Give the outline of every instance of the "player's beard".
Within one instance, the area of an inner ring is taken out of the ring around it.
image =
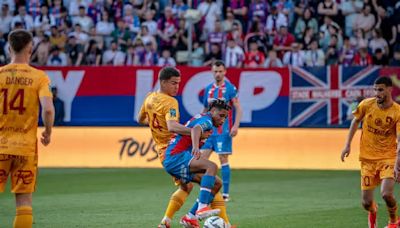
[[[381,96],[383,97],[377,97],[377,103],[380,104],[384,104],[386,100],[386,96]]]

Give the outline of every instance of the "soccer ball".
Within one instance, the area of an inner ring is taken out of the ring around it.
[[[212,216],[207,219],[206,220],[204,224],[203,228],[226,228],[228,227],[224,220],[220,217],[216,216]]]

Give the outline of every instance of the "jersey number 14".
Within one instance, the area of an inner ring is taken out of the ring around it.
[[[0,90],[0,97],[3,97],[2,114],[7,115],[9,111],[9,110],[14,111],[18,111],[18,114],[21,115],[25,112],[26,108],[24,106],[24,90],[22,89],[18,89],[15,95],[10,98],[9,97],[9,90],[6,88],[4,88]],[[1,99],[0,101],[1,103]]]

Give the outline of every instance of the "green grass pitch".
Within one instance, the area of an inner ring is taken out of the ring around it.
[[[158,223],[162,217],[170,195],[175,189],[171,179],[162,169],[40,169],[37,191],[34,195],[34,228],[85,227],[128,227],[146,228],[157,227]],[[292,171],[276,170],[233,170],[231,191],[232,201],[227,203],[228,210],[232,223],[244,228],[319,227],[367,227],[366,214],[360,205],[359,171],[310,171],[296,170]],[[7,191],[0,195],[0,227],[12,227],[12,222],[15,211],[15,205],[13,196],[9,191],[9,185]],[[183,207],[174,218],[173,227],[179,227],[178,220],[192,205],[198,192],[197,186]],[[379,227],[385,226],[387,222],[387,214],[384,204],[377,191],[376,197],[379,207]]]

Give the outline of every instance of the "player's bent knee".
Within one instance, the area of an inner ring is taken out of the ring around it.
[[[186,184],[182,184],[180,185],[180,189],[188,193],[189,195],[190,193],[191,192],[193,188],[193,184],[192,183],[188,183]]]
[[[391,201],[395,198],[394,197],[393,193],[389,192],[382,192],[381,197],[382,195],[382,198],[386,201]]]
[[[209,173],[209,175],[216,175],[216,174],[218,170],[218,166],[213,162],[209,162],[207,170],[207,173]]]
[[[362,204],[362,205],[366,210],[370,210],[368,209],[371,208],[373,201],[371,200],[363,199]]]
[[[219,191],[221,189],[222,185],[221,181],[217,181],[217,178],[216,181],[214,185],[214,188],[213,189],[215,193]]]

